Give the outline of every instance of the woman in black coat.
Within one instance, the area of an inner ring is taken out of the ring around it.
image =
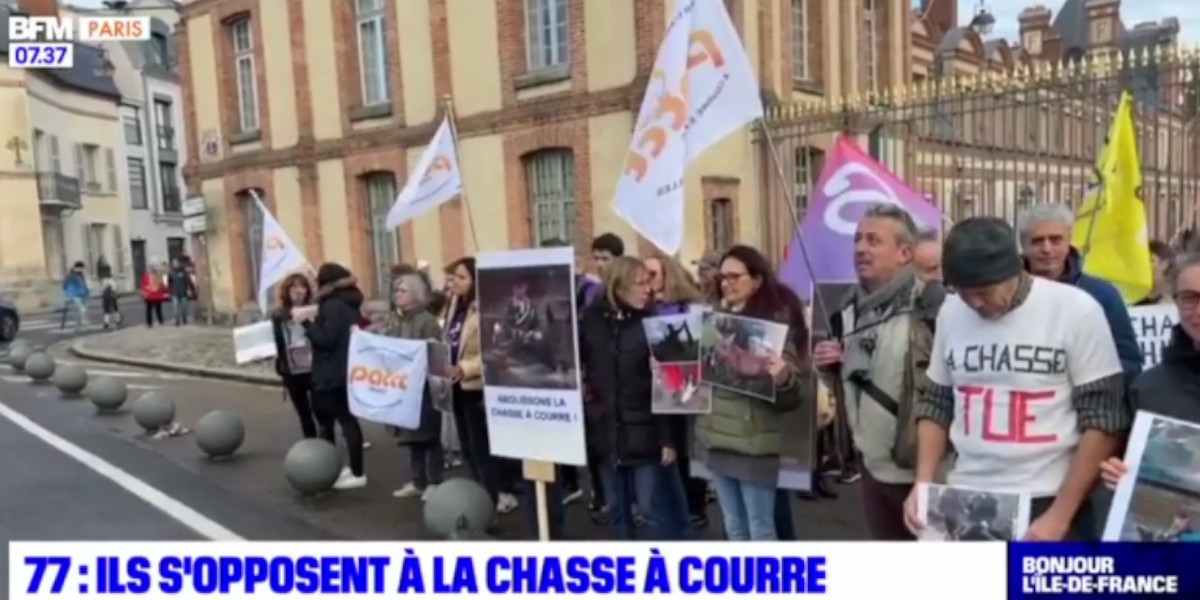
[[[282,379],[283,385],[292,402],[300,421],[304,438],[317,437],[317,429],[314,419],[312,403],[312,376],[313,350],[303,327],[292,320],[292,309],[309,305],[313,300],[313,291],[308,278],[302,274],[294,274],[287,277],[278,287],[277,307],[271,314],[271,319],[276,349],[275,369]]]
[[[648,517],[648,530],[653,539],[676,540],[685,538],[688,527],[688,511],[682,482],[676,462],[678,455],[668,416],[653,414],[651,408],[653,380],[650,364],[651,356],[641,321],[648,313],[650,299],[649,276],[639,260],[622,256],[614,260],[606,270],[605,295],[586,310],[581,323],[582,360],[597,402],[604,406],[603,414],[589,424],[589,443],[605,460],[601,468],[610,505],[610,524],[619,539],[633,539],[629,508],[630,500],[637,501],[641,514]]]
[[[344,470],[335,485],[334,489],[351,489],[363,487],[367,484],[363,456],[363,434],[358,421],[349,411],[346,378],[351,328],[364,322],[360,311],[365,297],[356,285],[356,279],[347,269],[335,263],[326,263],[318,271],[318,305],[315,309],[309,308],[292,309],[293,319],[303,323],[314,352],[312,374],[315,413],[321,437],[334,443],[334,423],[340,423],[350,458],[350,467]]]

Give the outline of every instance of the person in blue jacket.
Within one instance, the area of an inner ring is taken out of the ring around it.
[[[81,330],[87,327],[86,316],[86,308],[90,293],[86,280],[85,271],[86,267],[82,261],[77,261],[73,266],[72,270],[64,281],[63,286],[65,301],[63,323],[65,328],[66,315],[72,308],[76,309],[76,328]]]
[[[1075,286],[1089,294],[1102,306],[1114,340],[1123,371],[1125,387],[1129,387],[1142,370],[1143,356],[1131,323],[1129,312],[1118,290],[1108,282],[1083,273],[1083,262],[1078,250],[1071,246],[1071,236],[1075,218],[1069,207],[1061,204],[1044,203],[1035,205],[1021,213],[1018,220],[1020,239],[1027,271],[1034,275]]]

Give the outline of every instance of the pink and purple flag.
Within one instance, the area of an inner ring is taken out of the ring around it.
[[[940,230],[941,218],[939,209],[860,149],[851,138],[840,136],[817,182],[804,222],[787,249],[779,275],[782,281],[804,299],[810,299],[814,284],[833,283],[855,283],[857,279],[854,263],[854,237],[858,222],[869,207],[878,204],[893,204],[905,209],[921,229]],[[811,261],[812,273],[807,268],[799,245],[802,239]]]

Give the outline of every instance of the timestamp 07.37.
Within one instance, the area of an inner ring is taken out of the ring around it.
[[[8,47],[9,63],[10,68],[73,68],[73,45],[68,43],[13,43]]]

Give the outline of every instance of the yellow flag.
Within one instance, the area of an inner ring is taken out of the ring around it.
[[[1101,177],[1100,185],[1085,201],[1081,207],[1073,230],[1072,243],[1084,257],[1084,272],[1112,283],[1119,290],[1126,304],[1133,304],[1144,298],[1153,287],[1153,275],[1148,244],[1147,221],[1143,203],[1138,196],[1142,179],[1132,112],[1133,98],[1127,90],[1123,94],[1109,131],[1107,143],[1099,158],[1097,168]]]

